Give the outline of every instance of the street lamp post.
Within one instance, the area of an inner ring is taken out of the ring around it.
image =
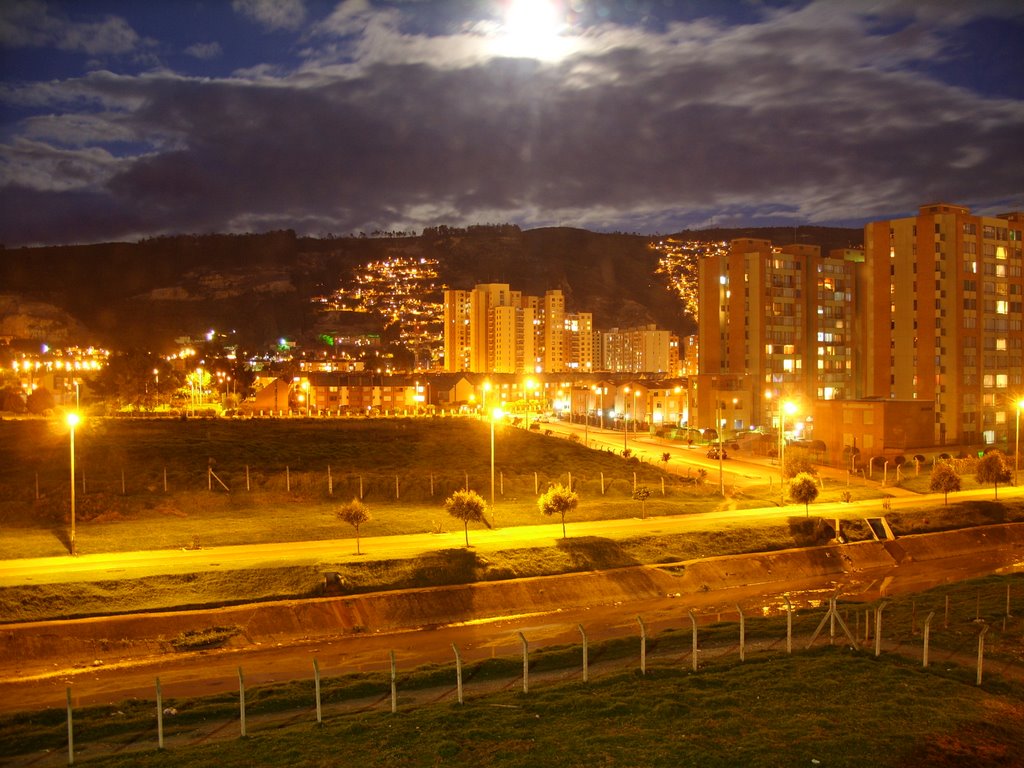
[[[495,408],[491,414],[490,435],[490,498],[492,514],[492,518],[494,517],[495,499],[495,422],[503,416],[501,408]]]
[[[779,413],[780,423],[780,445],[779,450],[780,472],[780,481],[781,503],[785,505],[785,469],[784,454],[785,442],[784,438],[785,422],[786,413],[792,415],[796,413],[796,406],[791,400],[784,403],[780,403]]]
[[[1020,461],[1020,432],[1021,412],[1024,411],[1024,397],[1017,402],[1016,417],[1015,448],[1014,471],[1014,485],[1018,485],[1018,477]]]
[[[721,407],[721,401],[716,391],[716,430],[718,437],[718,450],[719,470],[720,492],[723,497],[725,496],[724,483],[724,452],[722,428]]]
[[[640,392],[636,389],[634,389],[633,394],[633,401],[632,416],[634,436],[634,440],[636,440],[637,434],[637,421],[636,417],[637,403],[637,398]]]
[[[70,445],[70,532],[69,550],[72,556],[76,556],[76,522],[75,499],[75,429],[79,421],[79,417],[77,413],[74,412],[67,414],[66,421],[69,427]]]
[[[628,448],[627,444],[628,440],[628,422],[627,406],[625,396],[623,399],[623,422],[624,444],[624,453]],[[623,389],[624,395],[628,395],[630,393],[630,389],[628,386]]]

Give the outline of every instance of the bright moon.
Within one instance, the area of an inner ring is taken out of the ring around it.
[[[501,55],[519,58],[531,58],[548,61],[558,60],[565,55],[569,48],[568,42],[561,35],[564,26],[559,17],[558,9],[552,0],[510,0],[496,47]]]

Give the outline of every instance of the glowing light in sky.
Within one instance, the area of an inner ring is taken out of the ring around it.
[[[554,61],[564,57],[569,51],[572,43],[562,35],[565,26],[560,16],[558,6],[551,0],[510,0],[507,6],[500,34],[495,44],[496,51],[505,56],[520,58],[531,58],[547,61]]]

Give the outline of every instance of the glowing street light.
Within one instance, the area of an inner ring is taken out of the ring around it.
[[[487,411],[487,396],[491,389],[491,384],[489,380],[484,380],[482,387],[482,401],[481,418]]]
[[[69,426],[70,446],[70,522],[71,520],[69,549],[72,556],[76,556],[76,522],[75,499],[75,429],[80,420],[79,415],[75,412],[69,412],[66,417],[66,422]]]
[[[1015,452],[1014,475],[1014,485],[1018,485],[1018,476],[1020,461],[1020,432],[1021,412],[1024,411],[1024,397],[1017,402],[1016,417]]]
[[[495,422],[499,420],[503,417],[503,412],[501,408],[497,407],[491,412],[490,435],[490,498],[492,517],[494,517],[495,501]]]
[[[628,417],[625,398],[623,399],[623,422],[624,444],[624,451],[627,450],[628,432]],[[623,390],[624,394],[626,395],[630,394],[631,389],[627,385]]]
[[[785,444],[784,435],[786,414],[792,415],[796,413],[797,409],[797,405],[790,400],[780,404],[779,414],[780,418],[780,446],[779,450],[780,468],[780,483],[782,504],[785,505],[785,474],[784,451]]]

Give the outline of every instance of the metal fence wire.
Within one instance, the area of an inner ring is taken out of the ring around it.
[[[65,700],[36,719],[48,725],[46,750],[7,755],[13,765],[43,766],[75,763],[75,759],[144,750],[172,749],[277,729],[292,723],[455,703],[472,706],[475,697],[528,692],[536,687],[590,681],[631,671],[640,686],[645,675],[669,670],[697,674],[709,670],[726,670],[754,659],[812,652],[836,645],[851,653],[883,655],[904,664],[940,669],[979,686],[1024,681],[1024,575],[1012,575],[976,584],[957,584],[923,594],[892,596],[871,604],[844,602],[839,594],[797,611],[783,594],[770,608],[734,606],[701,613],[686,611],[675,624],[635,617],[634,629],[575,626],[580,643],[547,647],[532,644],[525,632],[505,632],[489,641],[493,656],[481,660],[465,656],[454,643],[451,664],[417,669],[403,668],[403,655],[392,650],[382,662],[383,674],[324,673],[314,658],[310,678],[285,685],[259,681],[274,678],[273,670],[238,669],[237,679],[212,679],[206,682],[219,694],[193,699],[174,697],[174,681],[155,679],[154,699],[134,699],[122,704],[112,722],[89,718],[89,724],[75,727],[75,700],[88,692],[89,682],[67,688]]]

